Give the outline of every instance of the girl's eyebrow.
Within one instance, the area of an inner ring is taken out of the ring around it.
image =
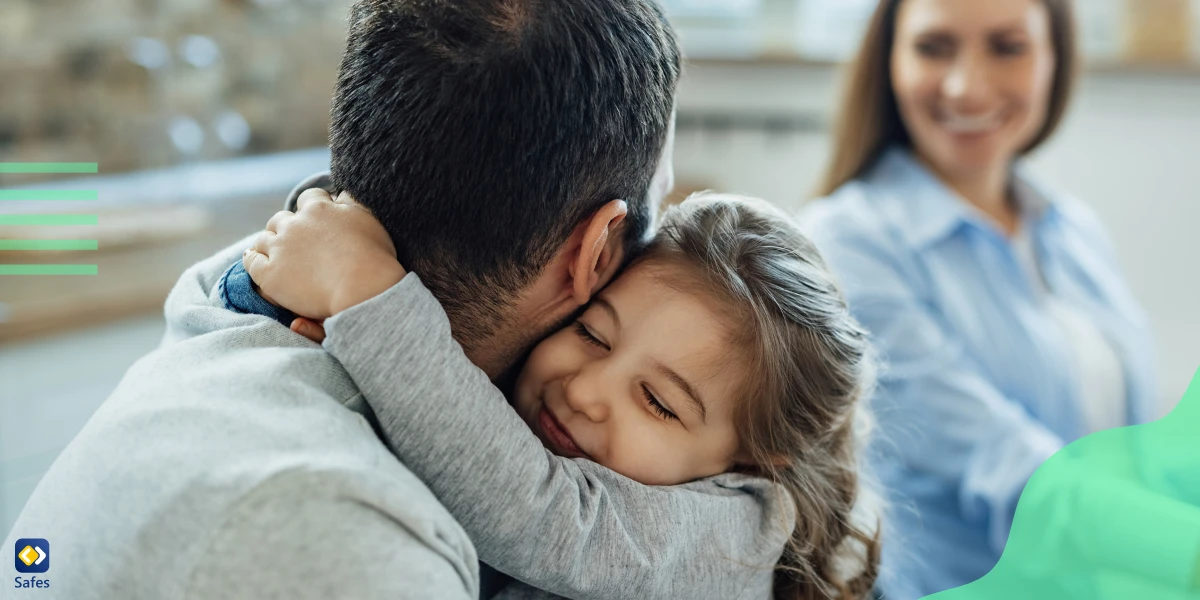
[[[704,404],[700,399],[694,388],[689,384],[687,380],[668,367],[656,361],[651,361],[656,370],[666,377],[681,389],[690,401],[689,403],[700,418],[702,422],[706,424],[706,409]]]
[[[682,390],[690,402],[689,403],[700,418],[702,422],[706,424],[706,409],[694,387],[690,385],[688,381],[671,369],[656,361],[651,361],[656,370],[666,377]],[[592,303],[607,312],[612,319],[619,332],[621,327],[619,315],[614,307],[600,295],[593,299]]]
[[[618,330],[621,328],[619,315],[613,306],[606,300],[602,297],[598,296],[592,300],[593,304],[600,307],[606,311],[610,316]]]

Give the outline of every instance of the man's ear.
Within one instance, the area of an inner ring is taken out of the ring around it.
[[[592,217],[577,228],[577,232],[582,228],[583,234],[578,253],[569,264],[569,274],[572,281],[573,299],[580,305],[586,304],[592,295],[611,279],[623,259],[623,229],[622,224],[627,214],[627,205],[625,201],[617,199],[607,203],[594,213]]]

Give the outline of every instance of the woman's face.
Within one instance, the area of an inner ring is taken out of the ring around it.
[[[518,412],[550,451],[564,457],[589,459],[646,485],[673,485],[729,471],[739,446],[733,415],[736,393],[746,369],[729,352],[723,320],[698,296],[684,293],[664,283],[658,276],[671,267],[647,262],[632,268],[603,290],[576,322],[546,339],[533,350],[516,383],[513,400]]]
[[[1051,35],[1049,11],[1040,0],[903,0],[899,6],[890,70],[900,113],[917,153],[943,175],[962,176],[1004,167],[1035,137],[1045,123],[1056,63]]]

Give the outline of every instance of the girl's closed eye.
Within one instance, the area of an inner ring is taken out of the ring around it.
[[[642,393],[653,411],[660,417],[665,420],[679,420],[678,416],[672,412],[659,402],[647,386],[643,384],[641,387]]]
[[[605,350],[609,350],[610,348],[591,332],[582,321],[575,321],[574,328],[577,334],[587,343],[596,346]]]
[[[643,395],[651,410],[658,416],[664,420],[679,420],[678,416],[670,410],[656,398],[647,386],[643,384],[640,386]],[[576,321],[573,327],[578,336],[587,343],[605,350],[611,349],[595,335],[588,328],[582,321]]]

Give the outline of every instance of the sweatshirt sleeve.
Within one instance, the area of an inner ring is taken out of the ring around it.
[[[266,300],[254,289],[253,280],[245,269],[241,260],[237,260],[223,274],[218,284],[218,293],[224,308],[242,314],[256,314],[266,316],[289,328],[296,315],[286,309],[272,304]]]
[[[565,600],[560,596],[534,588],[522,582],[514,582],[489,599],[492,600]]]
[[[164,315],[166,327],[160,347],[166,347],[178,342],[221,329],[258,323],[261,319],[254,314],[240,313],[238,318],[230,318],[228,306],[224,298],[226,277],[234,263],[240,263],[243,250],[251,246],[257,232],[238,241],[193,265],[183,272],[168,296],[164,306]]]
[[[406,466],[427,484],[471,537],[483,562],[521,581],[554,594],[581,599],[619,596],[642,598],[768,598],[773,571],[796,518],[785,495],[765,480],[732,473],[678,486],[654,487],[639,484],[588,460],[559,458],[546,450],[483,372],[471,363],[453,339],[445,312],[413,273],[386,292],[326,320],[326,349],[342,363],[374,410],[389,444]]]

